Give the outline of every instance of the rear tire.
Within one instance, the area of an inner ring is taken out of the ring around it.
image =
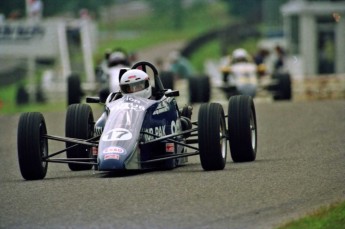
[[[200,79],[199,84],[200,82],[200,88],[202,88],[201,94],[202,94],[201,98],[201,102],[206,103],[210,101],[211,94],[211,90],[209,77],[205,76],[204,76],[200,77]]]
[[[257,145],[257,136],[256,115],[253,100],[250,96],[240,95],[236,95],[238,96],[233,96],[229,99],[228,112],[229,141],[230,145],[231,155],[234,162],[245,162],[254,161],[256,157]]]
[[[18,128],[17,139],[17,145],[19,164],[21,174],[24,179],[29,180],[35,180],[42,179],[46,176],[48,165],[48,163],[44,161],[43,157],[48,156],[48,140],[42,136],[47,134],[46,126],[44,118],[42,114],[37,112],[31,112],[29,113],[24,113],[20,116]]]
[[[205,103],[209,102],[210,98],[211,90],[209,78],[206,76],[194,76],[189,78],[189,101],[191,104],[196,103]]]
[[[102,88],[99,93],[100,102],[103,103],[105,103],[110,93],[110,92],[109,88]]]
[[[172,72],[166,71],[164,71],[160,73],[160,78],[162,82],[164,89],[169,89],[174,90],[174,76]]]
[[[65,131],[66,137],[81,139],[88,139],[93,137],[94,127],[94,119],[91,107],[86,104],[73,104],[68,107],[66,116],[66,120]],[[67,154],[67,158],[91,158],[92,156],[91,147],[81,145],[70,149],[66,151]],[[81,164],[73,164],[71,163],[67,165],[72,171],[87,170],[91,169],[93,165]],[[75,143],[66,142],[66,148],[71,146],[75,144]]]
[[[224,169],[226,162],[227,145],[226,132],[226,127],[223,108],[220,104],[216,103],[209,103],[207,104],[202,104],[199,110],[198,119],[198,136],[200,156],[201,165],[204,170],[220,170]]]
[[[189,103],[192,104],[199,102],[198,82],[198,78],[196,77],[190,77],[188,81],[189,81]]]
[[[273,79],[278,79],[279,81],[278,80],[277,90],[278,94],[273,96],[273,99],[276,100],[291,100],[292,96],[292,94],[291,79],[290,74],[286,73],[275,73],[277,74],[273,75]]]
[[[67,99],[68,99],[67,103],[68,105],[80,103],[81,101],[81,97],[82,97],[84,93],[82,91],[81,87],[81,83],[78,75],[74,74],[73,74],[69,76],[67,80]]]

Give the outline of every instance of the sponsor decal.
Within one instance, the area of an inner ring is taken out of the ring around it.
[[[130,103],[123,103],[118,106],[117,107],[117,108],[122,109],[126,109],[138,111],[145,111],[145,107],[141,105]]]
[[[140,104],[140,100],[130,97],[124,97],[124,100],[127,102],[131,102],[135,103]]]
[[[112,153],[113,154],[105,154],[104,156],[104,160],[115,159],[115,160],[119,160],[120,159],[120,155]]]
[[[129,130],[122,128],[116,128],[111,130],[110,130],[104,134],[102,136],[101,140],[106,141],[123,141],[132,139],[132,134]]]
[[[157,115],[168,111],[170,110],[169,104],[166,101],[162,101],[164,102],[159,103],[156,109],[153,113],[153,115]]]
[[[159,137],[164,136],[166,135],[166,131],[165,130],[166,126],[164,124],[163,126],[159,126],[152,128],[144,128],[142,131],[159,136]],[[145,141],[149,141],[154,139],[155,137],[150,135],[144,134],[144,137]]]
[[[174,121],[174,119],[171,123],[171,133],[178,133],[182,131],[181,121],[179,120]]]
[[[98,148],[96,147],[92,147],[92,154],[93,156],[97,156],[98,154]]]
[[[110,147],[109,147],[103,150],[103,154],[112,154],[110,153],[122,154],[126,152],[125,149],[121,148],[123,147],[112,146]]]
[[[175,148],[174,143],[166,143],[165,149],[166,147],[166,152],[169,152],[174,153],[175,152]]]

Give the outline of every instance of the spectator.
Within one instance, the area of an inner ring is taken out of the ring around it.
[[[274,70],[275,72],[283,70],[284,66],[285,58],[286,54],[284,49],[280,46],[278,44],[275,48],[276,53],[277,57],[274,63]]]
[[[264,64],[266,58],[269,54],[269,51],[267,49],[261,48],[260,48],[256,54],[254,56],[254,60],[257,65]]]
[[[260,48],[254,57],[254,61],[257,66],[257,72],[259,77],[261,77],[265,75],[267,70],[266,64],[265,63],[266,59],[269,55],[270,53],[267,49],[261,48]]]
[[[42,17],[43,8],[43,4],[41,0],[28,0],[27,3],[27,10],[28,18],[29,18],[34,22],[39,22]]]
[[[175,77],[178,79],[187,79],[194,74],[194,71],[192,66],[188,60],[188,59],[182,56],[181,55],[178,51],[174,51],[169,54],[170,63],[170,71],[174,73]]]

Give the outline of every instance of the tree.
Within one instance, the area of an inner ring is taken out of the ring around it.
[[[231,16],[235,16],[239,17],[243,19],[246,19],[250,21],[254,21],[258,22],[258,18],[260,21],[261,17],[261,9],[262,1],[264,0],[222,0],[227,3],[228,7],[228,11]]]
[[[64,12],[72,12],[77,15],[80,9],[85,8],[98,15],[98,11],[103,7],[105,7],[111,4],[114,4],[115,0],[83,0],[63,1],[63,2],[55,0],[43,0],[44,8],[43,13],[45,17],[53,16],[60,14]],[[25,4],[25,0],[1,0],[0,5],[1,13],[5,14],[6,17],[9,17],[11,13],[16,10],[20,12],[22,17],[26,16],[25,13],[26,8]]]
[[[163,15],[169,15],[173,24],[174,29],[178,30],[183,28],[183,24],[184,10],[182,6],[182,0],[163,0],[165,1],[159,0],[147,0],[145,1],[149,4],[151,9],[153,9],[154,17],[158,18],[158,19]]]
[[[82,0],[64,1],[64,5],[63,3],[62,5],[60,1],[52,0],[45,0],[44,3],[44,15],[47,16],[51,16],[64,12],[73,12],[74,14],[78,14],[80,9],[84,8],[97,15],[100,9],[109,5],[114,4],[115,0],[101,0],[103,1],[95,0]]]
[[[13,0],[9,1],[0,1],[0,13],[4,14],[7,19],[11,14],[12,13],[16,11],[20,13],[20,16],[25,16],[25,1],[23,0]]]

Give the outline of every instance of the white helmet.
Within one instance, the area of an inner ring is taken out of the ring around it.
[[[247,60],[247,61],[249,60],[249,56],[246,50],[241,48],[237,48],[239,49],[234,50],[232,54],[232,58],[234,61]]]
[[[120,89],[123,94],[130,94],[145,98],[150,98],[152,94],[152,87],[151,87],[148,74],[141,70],[135,69],[131,69],[124,73],[121,78],[120,83]]]
[[[108,67],[110,67],[122,64],[123,65],[128,65],[128,62],[127,57],[123,52],[117,51],[112,53],[111,53],[108,58]]]

